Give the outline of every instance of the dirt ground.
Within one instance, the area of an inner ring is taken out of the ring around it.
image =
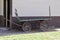
[[[8,30],[8,28],[0,28],[0,36],[10,35],[13,34],[11,35],[16,34],[23,34],[21,33],[25,34],[27,32],[22,32],[24,31],[13,29],[15,30]],[[53,28],[51,29],[52,28],[48,29],[49,30],[44,32],[47,32],[58,31],[60,31],[60,28]],[[32,31],[27,33],[32,33],[41,32],[43,32],[38,29],[33,29],[35,30],[30,30]]]

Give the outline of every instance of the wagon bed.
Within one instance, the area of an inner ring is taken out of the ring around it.
[[[20,22],[29,21],[33,21],[44,20],[51,20],[51,17],[47,16],[49,17],[16,17],[16,19]]]

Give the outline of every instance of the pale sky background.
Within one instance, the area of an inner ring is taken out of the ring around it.
[[[51,7],[51,16],[60,16],[60,0],[11,0],[13,1],[13,5],[12,3],[13,9],[12,8],[13,12],[13,16],[15,16],[15,7],[18,11],[19,16],[49,16],[49,3]],[[0,14],[3,14],[3,4],[2,0],[0,0]]]
[[[3,15],[3,0],[0,0],[0,15]]]
[[[15,16],[15,7],[18,11],[19,16],[49,16],[49,5],[50,3],[51,11],[51,16],[60,16],[60,0],[12,0],[13,2],[12,7],[13,5],[12,11],[13,9],[13,16]],[[3,0],[0,0],[0,15],[3,15]]]
[[[54,16],[60,16],[60,0],[50,0],[51,11],[51,15]]]

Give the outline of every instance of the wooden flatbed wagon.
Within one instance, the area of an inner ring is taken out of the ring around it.
[[[46,17],[47,16],[43,17],[45,16],[41,17],[37,17],[39,16],[33,17],[29,16],[31,17],[25,17],[27,16],[23,17],[19,17],[17,13],[17,9],[15,15],[16,13],[16,21],[20,24],[18,25],[22,25],[20,26],[24,32],[28,32],[31,31],[32,26],[33,27],[37,27],[42,31],[48,31],[48,25],[47,21],[52,19],[51,18],[50,16]]]

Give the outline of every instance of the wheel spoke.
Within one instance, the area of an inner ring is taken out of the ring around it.
[[[22,28],[24,32],[28,32],[31,31],[31,24],[27,22],[24,23]]]
[[[49,30],[48,29],[48,27],[47,23],[41,23],[40,26],[40,30],[45,31]]]

